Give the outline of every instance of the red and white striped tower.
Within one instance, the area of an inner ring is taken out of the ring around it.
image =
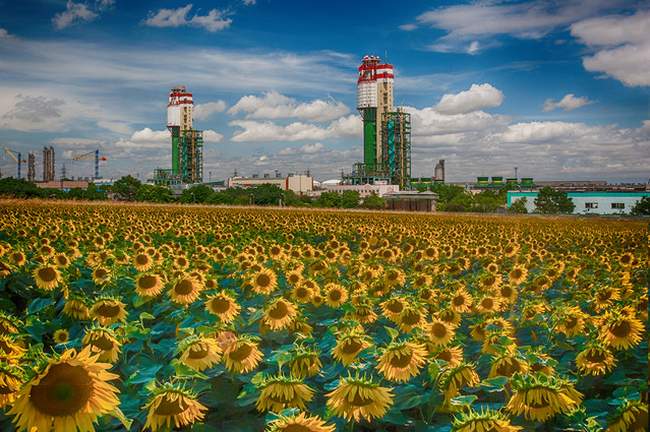
[[[365,55],[358,69],[357,100],[357,108],[362,116],[364,124],[364,164],[369,171],[379,168],[379,163],[382,159],[382,132],[381,121],[384,113],[394,111],[393,102],[393,82],[394,78],[393,65],[386,63],[382,63],[379,56]]]
[[[167,128],[179,127],[183,131],[192,129],[193,100],[192,93],[188,92],[185,86],[178,86],[170,90],[167,112]]]

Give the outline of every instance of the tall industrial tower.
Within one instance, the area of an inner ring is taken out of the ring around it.
[[[383,158],[382,151],[383,134],[382,121],[385,113],[394,111],[393,104],[393,65],[381,62],[379,56],[365,55],[358,69],[357,98],[357,107],[363,119],[364,151],[364,161],[365,170],[370,172],[381,168]]]
[[[171,131],[172,145],[172,164],[170,180],[185,183],[198,183],[203,181],[203,140],[202,131],[193,129],[193,100],[192,93],[188,92],[185,86],[178,86],[170,90],[167,112],[167,128]],[[159,178],[162,171],[158,169]]]
[[[31,182],[35,182],[35,161],[36,157],[34,153],[30,152],[28,155],[28,165],[27,180]]]
[[[48,181],[54,181],[55,177],[55,154],[54,150],[52,146],[48,147],[43,147],[43,181],[47,182]]]

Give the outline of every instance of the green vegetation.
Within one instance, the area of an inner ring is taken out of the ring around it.
[[[631,214],[637,216],[650,216],[650,197],[644,197],[631,209]]]
[[[56,189],[43,189],[36,186],[37,185],[24,179],[16,179],[12,177],[0,179],[0,197],[21,198],[35,198],[58,199],[87,200],[107,200],[107,195],[106,191],[98,189],[94,184],[90,183],[86,189],[74,188],[67,191],[63,191]]]
[[[527,203],[527,199],[528,198],[524,197],[514,201],[511,205],[509,209],[508,208],[509,213],[518,214],[525,214],[527,213],[527,209],[526,205]]]
[[[540,190],[534,202],[536,207],[536,212],[543,214],[571,214],[575,207],[574,203],[565,192],[556,190],[547,186]]]

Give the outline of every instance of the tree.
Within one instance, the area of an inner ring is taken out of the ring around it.
[[[341,194],[334,192],[322,192],[318,199],[316,200],[316,204],[318,207],[329,208],[337,208],[341,207]]]
[[[30,198],[41,197],[45,195],[45,189],[39,189],[35,184],[24,179],[15,179],[11,177],[0,179],[0,196],[4,196],[16,198]]]
[[[365,197],[362,203],[362,207],[368,209],[379,210],[385,208],[385,200],[381,197],[374,193]]]
[[[527,199],[528,198],[524,197],[514,201],[511,205],[508,210],[509,213],[518,214],[525,214],[527,213],[527,209],[526,205],[527,203]]]
[[[650,197],[645,196],[640,199],[631,210],[631,215],[640,216],[646,216],[650,215]]]
[[[210,199],[214,192],[209,186],[205,185],[194,185],[183,191],[179,199],[181,203],[207,203]]]
[[[264,184],[248,189],[253,198],[253,203],[256,205],[279,205],[281,199],[284,198],[284,193],[282,189],[275,185],[269,184]]]
[[[340,201],[340,207],[345,208],[355,208],[359,207],[360,195],[358,191],[349,190],[345,191],[341,194]]]
[[[490,190],[485,190],[477,194],[472,197],[473,198],[472,211],[481,212],[494,212],[500,207],[505,204],[505,200],[503,200],[498,192],[494,192]]]
[[[136,195],[138,190],[142,184],[139,180],[129,175],[123,177],[116,181],[113,185],[112,190],[116,197],[121,200],[132,201],[136,200]]]
[[[173,201],[174,199],[172,192],[169,188],[164,186],[143,184],[138,188],[135,199],[138,201],[150,202],[159,203],[168,203]]]
[[[445,203],[444,202],[437,208],[441,211],[458,212],[467,212],[472,210],[473,206],[473,199],[471,195],[464,191],[461,193],[456,195],[449,201]]]
[[[541,189],[538,193],[537,197],[534,202],[536,208],[536,212],[544,214],[557,214],[561,213],[565,214],[569,214],[573,212],[575,208],[573,201],[568,196],[565,192],[557,190],[547,186]]]

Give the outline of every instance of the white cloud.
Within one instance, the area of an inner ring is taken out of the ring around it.
[[[576,97],[574,94],[570,93],[564,96],[561,100],[557,101],[551,99],[547,99],[544,103],[543,107],[543,111],[547,112],[552,111],[558,108],[562,109],[565,111],[570,111],[592,103],[587,97]]]
[[[347,114],[349,110],[345,104],[335,101],[326,101],[319,99],[304,103],[299,103],[294,99],[286,96],[274,91],[264,93],[261,97],[252,95],[244,96],[234,105],[227,111],[231,114],[236,114],[240,112],[246,113],[246,118],[259,119],[267,119],[296,118],[323,122],[333,120]]]
[[[313,154],[322,152],[325,148],[322,143],[315,143],[313,144],[306,144],[300,147],[287,147],[283,149],[278,152],[279,155],[284,155],[307,154]]]
[[[466,113],[482,109],[500,106],[504,97],[502,92],[488,83],[471,85],[470,89],[456,94],[444,94],[435,108],[439,113],[446,114],[459,114]]]
[[[84,21],[88,22],[93,20],[99,15],[94,12],[84,3],[75,3],[71,0],[66,3],[66,10],[55,15],[52,20],[55,28],[59,30],[66,28],[75,23]]]
[[[209,102],[202,104],[198,104],[194,106],[193,115],[194,119],[203,120],[208,118],[212,116],[213,114],[218,113],[225,111],[226,107],[226,102],[219,100],[215,102]]]
[[[229,18],[226,18],[225,13],[217,9],[211,9],[208,14],[202,16],[197,13],[189,19],[188,15],[193,6],[191,3],[176,9],[160,9],[156,12],[150,12],[148,17],[144,22],[145,25],[155,27],[169,27],[192,26],[200,27],[210,32],[215,32],[223,30],[229,27],[233,21]]]
[[[603,72],[629,86],[650,86],[650,39],[648,35],[650,27],[650,11],[639,11],[632,16],[616,15],[589,19],[575,23],[571,27],[571,34],[580,39],[580,41],[596,50],[594,54],[583,58],[583,65],[588,71]]]
[[[254,5],[256,4],[256,0],[242,0],[244,4],[244,5],[249,6]]]
[[[242,129],[235,132],[231,139],[234,142],[263,142],[286,141],[320,140],[361,135],[362,123],[358,115],[351,115],[339,119],[331,123],[328,127],[324,128],[316,125],[300,122],[294,122],[287,125],[280,125],[269,121],[263,122],[248,120],[236,120],[229,123],[231,126]]]
[[[149,128],[144,128],[144,129],[137,131],[133,133],[130,139],[133,142],[152,142],[169,141],[170,137],[170,133],[169,130],[160,130],[156,131]]]
[[[6,29],[2,28],[0,28],[0,39],[8,38],[12,37],[11,36]]]
[[[508,143],[537,143],[561,140],[576,139],[589,133],[590,128],[584,124],[580,123],[554,122],[540,122],[536,121],[534,122],[518,123],[508,126],[504,132],[494,136],[502,141]]]
[[[65,137],[51,139],[49,143],[55,146],[70,147],[84,147],[99,146],[104,143],[102,140],[96,139],[83,138]]]
[[[486,39],[498,35],[508,34],[518,38],[535,39],[542,37],[551,31],[581,19],[596,15],[603,10],[610,8],[621,2],[616,0],[592,0],[587,4],[580,0],[568,0],[560,2],[550,2],[542,0],[535,0],[518,3],[490,1],[439,7],[421,14],[416,19],[419,24],[447,31],[446,35],[437,40],[429,49],[444,52],[468,52],[467,43],[478,38]],[[482,49],[495,45],[489,42],[480,44]]]
[[[417,29],[418,26],[415,24],[411,23],[407,23],[407,24],[400,25],[399,28],[404,31],[413,31],[413,30]]]
[[[467,53],[471,55],[475,54],[479,52],[480,45],[478,41],[472,41],[468,47],[467,49]]]
[[[216,143],[222,141],[223,137],[223,135],[215,131],[211,130],[204,130],[203,132],[203,136],[204,142],[209,143]]]

